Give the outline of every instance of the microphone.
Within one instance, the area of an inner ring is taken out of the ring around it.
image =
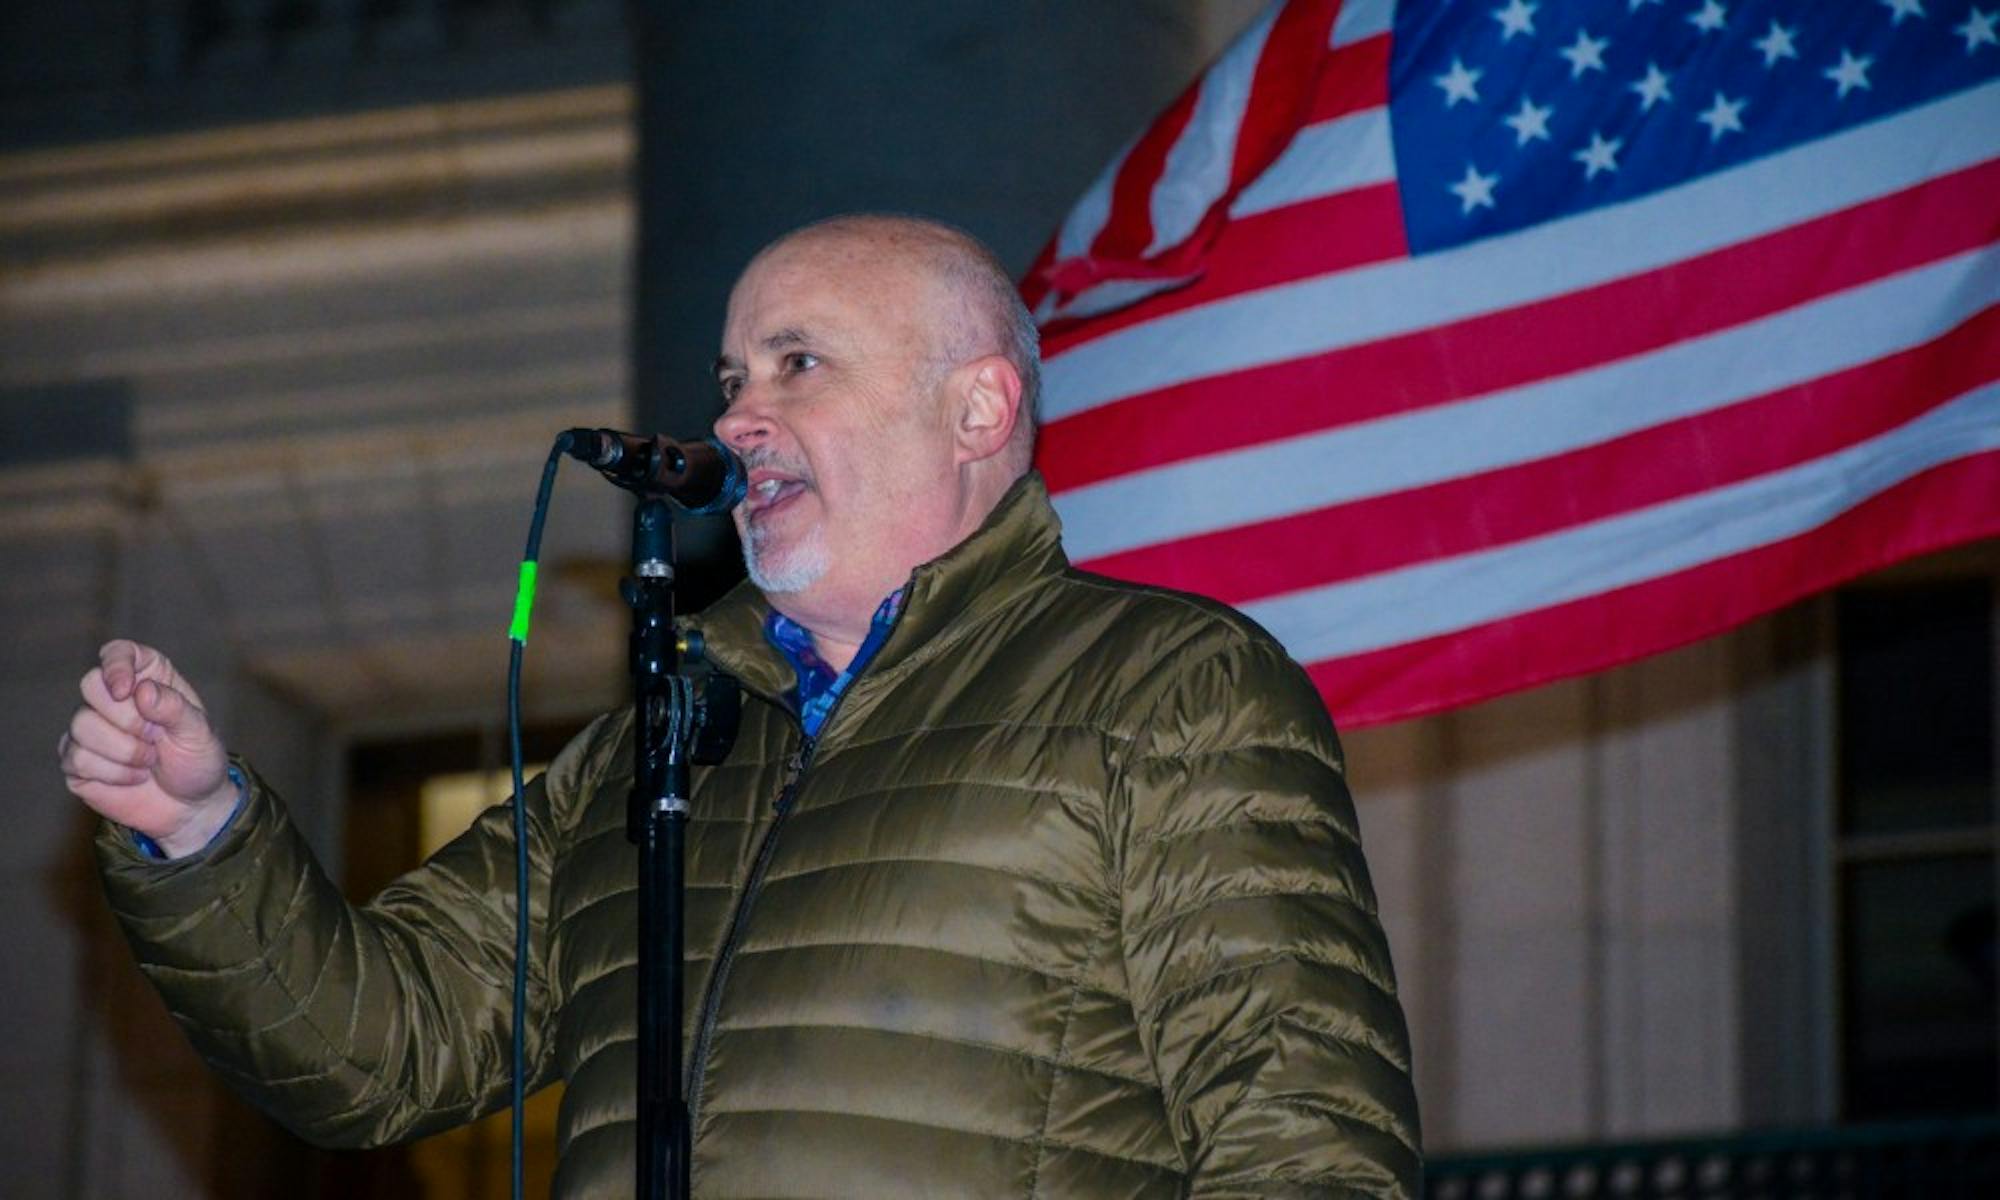
[[[566,431],[568,454],[593,466],[615,485],[643,495],[670,499],[694,515],[724,512],[741,501],[747,490],[747,477],[740,458],[713,436],[700,441],[682,442],[663,435],[646,436],[612,430],[579,428]]]

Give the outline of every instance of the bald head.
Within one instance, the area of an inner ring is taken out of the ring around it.
[[[838,216],[812,223],[772,243],[759,253],[752,266],[782,251],[806,248],[834,255],[852,254],[873,267],[894,266],[932,293],[924,309],[931,377],[918,382],[927,387],[960,365],[985,355],[1001,355],[1013,368],[1021,382],[1020,412],[1003,458],[1011,478],[1027,471],[1032,461],[1040,381],[1039,334],[1007,270],[984,244],[958,227],[932,219],[900,215],[863,213]]]
[[[744,458],[750,493],[734,512],[752,579],[777,610],[811,630],[822,655],[837,666],[860,644],[883,597],[907,583],[913,571],[974,535],[1032,461],[1037,335],[1003,268],[976,239],[937,222],[900,217],[852,216],[818,223],[772,244],[752,261],[731,292],[715,373],[725,406],[714,427],[719,438]]]

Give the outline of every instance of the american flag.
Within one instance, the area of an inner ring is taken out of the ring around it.
[[[1403,718],[1628,660],[1694,640],[1894,560],[2000,530],[2000,0],[1478,0],[1294,0],[1270,9],[1104,171],[1066,219],[1022,286],[1045,332],[1043,469],[1080,566],[1220,597],[1268,627],[1308,668],[1337,718],[1352,726]]]

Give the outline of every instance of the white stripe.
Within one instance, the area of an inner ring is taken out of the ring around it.
[[[1394,181],[1394,163],[1387,109],[1378,107],[1302,128],[1280,157],[1233,200],[1228,214],[1234,219],[1351,189]],[[1155,293],[1183,285],[1195,276],[1171,279],[1114,280],[1088,288],[1066,303],[1055,304],[1052,297],[1035,316],[1043,324],[1057,317],[1076,318],[1117,310]]]
[[[1243,449],[1190,459],[1076,488],[1056,496],[1071,557],[1081,562],[1111,553],[1430,485],[1541,459],[1710,411],[1882,357],[1921,343],[2000,300],[2000,246],[1960,254],[1731,328],[1589,369],[1487,395]]]
[[[1395,0],[1346,0],[1335,20],[1329,45],[1337,47],[1353,43],[1387,32],[1392,28]]]
[[[1065,303],[1055,304],[1053,293],[1045,299],[1045,315],[1038,314],[1037,321],[1044,323],[1057,317],[1068,318],[1086,317],[1123,308],[1155,293],[1180,287],[1198,279],[1199,275],[1173,276],[1110,281],[1087,289]]]
[[[1528,303],[1652,269],[1850,207],[2000,154],[2000,80],[1878,121],[1640,199],[1434,254],[1377,264],[1230,297],[1111,333],[1052,357],[1043,368],[1045,420],[1052,421],[1128,396],[1195,379],[1326,352]]]
[[[1312,662],[1362,653],[1474,627],[1666,576],[1805,533],[1904,481],[1943,463],[2000,448],[2000,382],[1979,387],[1907,424],[1825,457],[1737,484],[1499,548],[1423,564],[1242,606],[1243,611],[1275,634],[1299,661]]]
[[[1186,125],[1166,155],[1161,175],[1152,188],[1149,203],[1153,240],[1144,253],[1149,258],[1187,239],[1207,212],[1229,190],[1238,139],[1259,61],[1281,5],[1273,2],[1256,22],[1246,28],[1202,78],[1194,107]]]
[[[1388,110],[1376,107],[1301,128],[1277,160],[1239,193],[1230,210],[1231,217],[1241,217],[1361,187],[1394,181],[1395,169]]]

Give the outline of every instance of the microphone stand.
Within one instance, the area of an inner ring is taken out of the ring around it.
[[[687,443],[605,429],[572,429],[558,444],[640,498],[633,515],[632,572],[619,589],[634,614],[629,646],[634,708],[634,781],[628,798],[627,837],[638,846],[639,940],[637,959],[636,1189],[637,1200],[686,1200],[690,1195],[691,1132],[683,1086],[685,872],[687,827],[690,815],[690,762],[713,766],[724,761],[735,736],[741,704],[735,680],[711,670],[700,689],[680,668],[683,654],[691,664],[704,658],[700,637],[692,631],[680,639],[673,628],[673,543],[670,500],[694,516],[721,513],[743,500],[747,480],[740,460],[717,438]]]
[[[639,847],[637,1191],[638,1200],[685,1200],[689,1197],[691,1133],[682,1082],[684,897],[686,832],[689,815],[689,754],[698,714],[691,681],[678,672],[680,649],[673,630],[672,518],[664,499],[645,495],[636,506],[633,523],[632,575],[622,590],[633,612],[630,653],[635,713],[635,775],[628,803],[628,835]]]

